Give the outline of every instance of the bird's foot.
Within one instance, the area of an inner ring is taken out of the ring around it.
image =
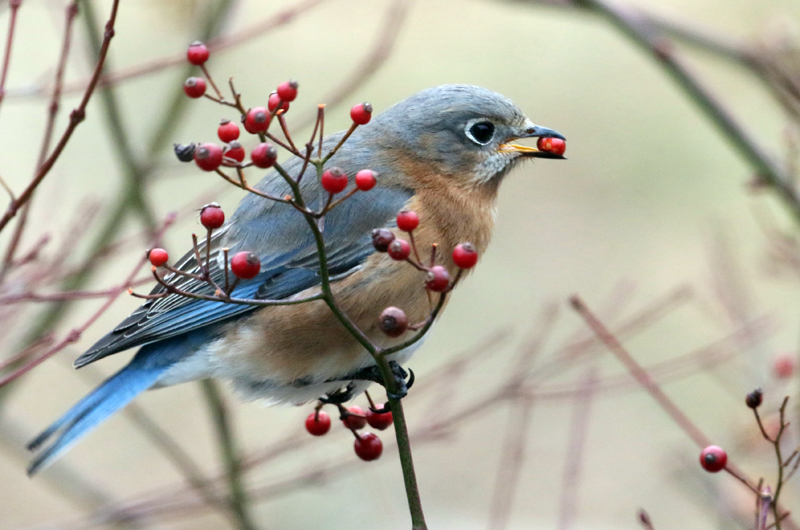
[[[353,396],[355,389],[355,384],[351,381],[347,386],[328,393],[319,399],[320,402],[327,404],[333,404],[339,406],[353,398]]]
[[[389,365],[391,369],[398,391],[394,393],[387,391],[387,396],[391,399],[401,399],[405,397],[412,386],[415,379],[414,373],[410,369],[407,371],[395,361],[389,361]],[[376,364],[362,369],[348,375],[348,379],[369,381],[377,383],[386,388],[386,385],[379,369]]]

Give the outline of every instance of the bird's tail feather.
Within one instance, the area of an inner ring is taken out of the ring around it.
[[[81,438],[131,401],[139,394],[152,386],[169,365],[154,366],[139,362],[135,359],[131,363],[109,378],[91,393],[85,397],[32,441],[27,447],[31,450],[36,450],[55,434],[60,431],[60,435],[52,444],[37,455],[28,468],[28,474],[33,475],[51,463]]]

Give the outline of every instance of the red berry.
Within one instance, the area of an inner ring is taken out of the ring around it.
[[[323,172],[321,179],[321,186],[327,191],[332,194],[338,193],[344,190],[348,184],[348,179],[346,174],[338,167],[333,167]]]
[[[367,103],[362,103],[356,105],[351,108],[350,114],[352,121],[359,125],[365,125],[370,121],[372,112],[372,108],[371,104]]]
[[[200,218],[201,224],[208,229],[216,229],[222,226],[225,220],[225,215],[221,207],[215,203],[207,204],[201,209]]]
[[[796,358],[791,354],[786,353],[776,358],[773,366],[774,376],[779,379],[783,379],[790,378],[794,373],[796,366]]]
[[[376,185],[377,181],[376,179],[377,173],[369,169],[365,169],[358,172],[355,177],[355,183],[358,188],[362,191],[368,191]]]
[[[252,134],[255,134],[261,132],[265,132],[269,126],[271,118],[269,111],[262,107],[257,107],[248,111],[243,123],[246,130]]]
[[[260,168],[269,168],[274,164],[277,158],[277,151],[270,143],[260,143],[255,147],[251,153],[251,159],[254,165]]]
[[[410,244],[406,241],[400,238],[396,238],[389,244],[388,249],[388,253],[391,258],[395,260],[400,261],[407,259],[409,257],[411,249],[410,248]]]
[[[260,271],[260,260],[253,252],[243,251],[234,255],[230,263],[231,270],[236,277],[243,279],[251,279],[257,275]]]
[[[276,91],[270,94],[268,101],[268,110],[271,112],[275,112],[282,100]],[[284,101],[280,108],[285,112],[289,110],[289,103]]]
[[[231,159],[235,160],[237,162],[242,162],[245,156],[245,150],[239,142],[234,140],[235,141],[230,142],[228,148],[224,152],[224,156]]]
[[[379,229],[374,229],[371,234],[372,238],[372,242],[375,249],[380,252],[387,252],[390,244],[395,238],[395,234],[391,230],[384,228]]]
[[[196,41],[189,46],[187,53],[187,58],[190,63],[198,66],[204,64],[208,60],[209,56],[209,51],[205,45],[201,41]]]
[[[359,406],[352,406],[347,409],[347,412],[342,420],[343,424],[348,428],[352,430],[358,430],[363,428],[367,422],[364,412]]]
[[[230,120],[226,119],[223,119],[220,124],[218,128],[218,135],[219,139],[223,142],[228,143],[239,138],[240,132],[238,125]]]
[[[408,329],[408,319],[404,311],[396,307],[388,307],[384,309],[379,317],[378,324],[379,328],[389,337],[397,337],[403,334]]]
[[[167,251],[161,248],[154,248],[149,251],[148,257],[152,265],[156,267],[160,267],[164,265],[169,259]]]
[[[430,290],[436,292],[441,292],[448,288],[450,281],[449,273],[445,267],[436,265],[438,266],[433,266],[427,274],[426,279],[426,287]]]
[[[380,430],[384,430],[393,424],[393,417],[391,412],[380,413],[376,413],[369,409],[366,412],[367,423],[374,428]]]
[[[325,412],[320,410],[310,414],[305,421],[306,428],[309,433],[315,436],[321,436],[327,433],[331,426],[331,417]]]
[[[218,168],[222,161],[223,155],[223,151],[218,145],[211,143],[204,143],[197,147],[194,154],[196,164],[202,169],[206,171],[212,171]]]
[[[206,89],[206,83],[204,79],[197,77],[190,77],[186,79],[183,85],[183,89],[187,96],[191,98],[198,98],[202,97],[205,93]]]
[[[558,155],[563,155],[566,149],[566,144],[564,140],[556,138],[543,137],[538,139],[537,144],[537,148],[542,151],[549,152]]]
[[[478,254],[474,246],[470,243],[464,243],[456,246],[452,254],[453,259],[457,267],[464,269],[470,269],[478,262]]]
[[[277,94],[282,102],[289,102],[293,101],[297,97],[298,89],[298,85],[297,81],[292,80],[283,83],[278,86],[277,90]]]
[[[355,452],[359,458],[365,461],[372,461],[377,459],[381,456],[383,448],[382,442],[377,435],[370,433],[362,433],[355,441],[354,446]]]
[[[406,232],[410,232],[417,228],[419,224],[419,218],[416,212],[408,210],[404,210],[397,214],[397,227],[401,230]]]
[[[708,446],[700,453],[700,462],[702,467],[707,471],[713,473],[719,472],[725,468],[728,459],[726,452],[718,446]]]

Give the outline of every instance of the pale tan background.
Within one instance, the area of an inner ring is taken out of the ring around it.
[[[666,359],[717,339],[731,328],[714,308],[710,279],[719,273],[709,259],[716,239],[725,238],[753,296],[752,313],[774,315],[781,328],[754,357],[664,387],[701,427],[735,456],[753,426],[740,398],[758,384],[772,397],[782,391],[768,375],[773,354],[796,349],[800,311],[797,282],[791,277],[770,275],[765,264],[765,239],[753,211],[767,209],[788,229],[792,226],[779,204],[767,196],[753,198],[745,187],[751,171],[653,62],[601,19],[573,11],[485,0],[417,0],[388,63],[347,101],[369,100],[378,111],[425,87],[457,82],[484,85],[513,99],[534,121],[568,136],[567,162],[540,161],[520,168],[502,186],[495,239],[475,274],[459,290],[428,341],[411,363],[421,380],[447,358],[508,324],[515,328],[515,340],[486,352],[493,360],[469,385],[492,385],[507,372],[512,348],[541,317],[543,303],[556,302],[562,311],[553,346],[582,326],[565,301],[574,292],[598,306],[622,280],[637,288],[627,314],[682,283],[690,283],[704,302],[685,308],[628,344],[643,363]],[[752,502],[728,476],[706,476],[696,464],[696,449],[646,394],[629,392],[598,397],[592,409],[582,481],[572,488],[580,503],[576,529],[637,528],[635,510],[645,506],[659,529],[741,528],[717,514],[716,505],[738,499],[748,511]],[[298,107],[311,108],[356,65],[376,36],[387,1],[331,0],[284,28],[214,57],[209,64],[219,80],[233,75],[247,101],[254,103],[287,77],[301,80]],[[255,514],[267,529],[409,528],[399,467],[393,454],[369,465],[353,459],[347,434],[337,429],[291,461],[250,476],[253,485],[332,459],[348,458],[356,470],[344,478],[255,506]],[[424,505],[431,529],[486,529],[507,411],[486,415],[451,439],[415,450]],[[117,500],[181,481],[179,475],[127,419],[118,415],[85,439],[63,459]],[[97,101],[46,184],[35,211],[36,233],[59,229],[82,196],[111,197],[121,181]],[[511,528],[555,528],[571,412],[570,401],[550,401],[535,405],[521,487],[515,499]],[[92,386],[69,367],[73,358],[138,304],[124,297],[76,345],[27,376],[2,411],[25,439],[57,417]],[[122,2],[111,56],[117,68],[181,51],[196,36],[189,31],[204,3],[150,1]],[[678,15],[736,37],[753,39],[798,27],[800,4],[787,0],[629,2]],[[84,512],[49,487],[46,477],[28,479],[20,453],[7,443],[0,454],[0,528],[31,528],[79,518]],[[760,84],[742,69],[692,51],[692,64],[772,153],[781,154],[784,117]],[[137,401],[210,472],[217,470],[217,450],[198,386],[187,385],[142,395]],[[62,37],[61,2],[26,1],[21,10],[9,88],[22,89],[49,75]],[[44,111],[42,100],[11,99],[0,110],[0,174],[19,190],[35,161]],[[174,70],[123,84],[117,92],[137,150],[175,83]],[[212,177],[174,160],[165,144],[163,166],[149,192],[159,215],[183,207],[203,190],[219,185]],[[254,450],[301,424],[310,408],[267,408],[251,403],[234,405],[236,425],[244,450]],[[189,118],[171,141],[212,140],[221,109],[202,100],[191,104]],[[240,1],[225,29],[231,33],[291,3]],[[97,288],[117,283],[144,247],[137,242],[92,284]],[[228,523],[216,514],[154,523],[151,528],[219,528]],[[166,248],[183,251],[198,223],[192,218],[169,231]],[[90,71],[80,27],[68,76],[75,79]],[[62,328],[79,323],[99,302],[77,304]],[[348,126],[345,105],[329,112],[328,131]],[[413,391],[408,401],[410,423],[421,423],[430,408],[414,407]],[[746,463],[753,475],[773,472],[768,457]],[[96,365],[109,374],[129,358],[125,353]],[[241,195],[230,189],[217,198],[230,211]],[[620,366],[605,356],[601,374],[620,373]],[[110,2],[102,2],[97,13],[105,18]],[[72,96],[63,102],[66,111],[78,102]],[[584,371],[575,370],[563,381],[578,379]],[[474,390],[465,384],[457,392],[464,397]],[[0,23],[4,35],[7,9]]]

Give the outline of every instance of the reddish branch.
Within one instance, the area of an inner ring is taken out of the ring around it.
[[[10,15],[9,28],[7,33],[6,46],[3,58],[2,69],[2,73],[0,73],[0,104],[2,103],[5,97],[5,89],[7,76],[9,69],[11,52],[14,39],[16,25],[16,21],[19,8],[23,0],[9,0]]]
[[[274,29],[291,23],[300,15],[325,2],[327,0],[306,0],[257,23],[238,31],[232,35],[210,39],[205,44],[212,53],[234,47],[258,37]],[[176,66],[186,64],[186,52],[181,53],[128,67],[101,76],[99,83],[103,87],[116,85],[122,82],[158,72]],[[69,94],[86,90],[94,80],[94,76],[89,79],[84,79],[68,84],[64,87],[64,93]],[[35,96],[44,93],[42,88],[31,94]]]
[[[66,9],[66,19],[64,35],[61,51],[56,72],[52,95],[48,109],[48,117],[37,163],[35,170],[39,171],[45,160],[50,148],[56,118],[59,110],[65,70],[72,38],[73,22],[78,13],[77,0],[73,0]],[[0,284],[14,263],[14,257],[25,227],[29,210],[27,204],[21,215],[7,250],[0,274]],[[2,91],[0,87],[0,97],[2,97]]]
[[[69,345],[78,341],[83,333],[92,325],[107,311],[120,295],[128,290],[135,280],[137,274],[140,269],[145,263],[148,258],[142,257],[137,263],[126,279],[94,314],[80,326],[72,330],[60,341],[49,349],[43,354],[27,364],[8,374],[0,379],[0,388],[20,377],[57,353]],[[174,222],[174,218],[170,216],[158,231],[155,236],[153,245],[157,244],[166,229]]]
[[[572,306],[585,321],[598,337],[628,370],[641,386],[645,388],[661,407],[676,423],[701,449],[713,444],[710,440],[663,391],[650,375],[631,355],[614,335],[604,325],[585,304],[579,297],[575,296],[570,299]],[[746,476],[736,465],[729,462],[725,468],[726,472],[741,482],[757,495],[761,493],[757,484]],[[780,517],[792,528],[797,528],[793,521],[788,517]],[[785,512],[776,502],[775,514]]]
[[[91,80],[78,107],[71,112],[67,127],[52,153],[39,168],[36,175],[26,189],[9,206],[6,212],[0,220],[0,231],[2,231],[9,222],[30,199],[33,193],[47,175],[63,151],[75,130],[85,118],[87,106],[99,81],[111,41],[114,35],[114,27],[120,0],[114,0],[109,18],[105,26],[104,36],[97,63]]]

